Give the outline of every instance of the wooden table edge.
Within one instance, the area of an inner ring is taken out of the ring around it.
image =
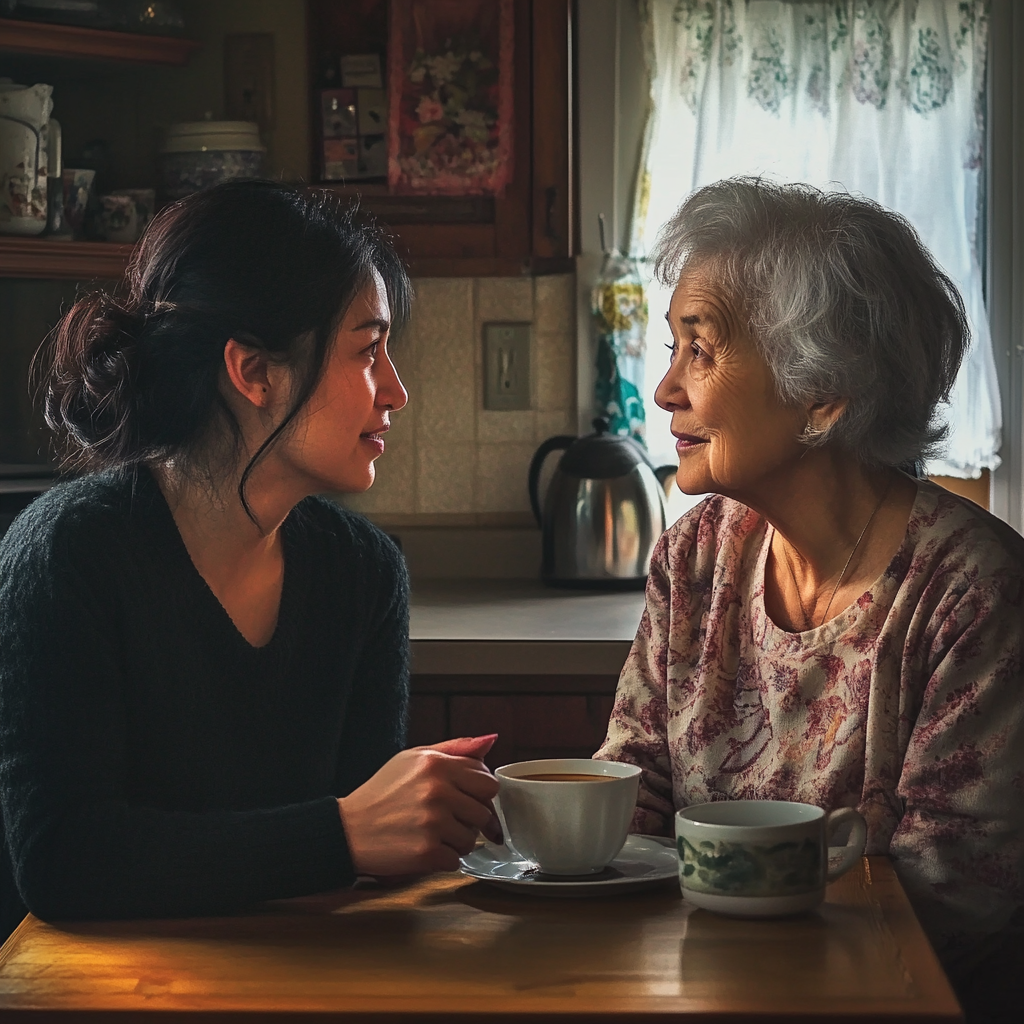
[[[410,1020],[426,1024],[491,1024],[583,1024],[652,1024],[785,1024],[820,1021],[830,1024],[866,1024],[864,1011],[823,1015],[816,1011],[794,1011],[766,1014],[755,1011],[723,1011],[711,1009],[692,1011],[667,1010],[653,1012],[630,1010],[563,1012],[546,1010],[541,1012],[460,1010],[443,1009],[409,1010],[304,1011],[280,1008],[252,1010],[168,1009],[99,1009],[63,1010],[20,1008],[0,1011],[0,1019],[18,1024],[65,1024],[69,1020],[79,1024],[176,1024],[180,1021],[192,1024],[223,1024],[227,1020],[234,1024],[278,1024],[306,1020],[319,1022],[334,1021],[350,1024],[409,1024]],[[912,1012],[881,1012],[870,1017],[871,1024],[950,1024],[963,1018],[940,1013]]]
[[[872,891],[899,946],[901,959],[921,997],[914,1006],[890,1011],[891,1002],[878,1000],[876,1013],[869,1001],[848,1012],[825,1012],[821,1007],[765,1013],[753,1005],[719,1009],[702,1006],[704,999],[692,998],[692,1009],[679,1005],[663,1009],[644,1006],[650,997],[631,999],[603,999],[601,1009],[589,1004],[563,1010],[519,1008],[482,1010],[477,997],[465,996],[463,1006],[453,1005],[451,997],[409,997],[409,1007],[396,1006],[393,996],[385,1009],[373,1000],[357,999],[346,1009],[289,1006],[181,1008],[62,1008],[0,1005],[0,1022],[22,1021],[40,1024],[62,1021],[90,1022],[115,1021],[119,1024],[187,1021],[198,1022],[279,1022],[309,1019],[374,1024],[398,1024],[414,1020],[439,1024],[444,1021],[505,1024],[582,1021],[594,1021],[600,1024],[643,1024],[650,1021],[699,1022],[703,1024],[781,1024],[788,1021],[822,1020],[834,1024],[893,1024],[963,1024],[963,1015],[955,994],[911,907],[888,856],[863,857],[860,884]],[[46,924],[29,913],[0,948],[0,972],[24,934]],[[463,884],[474,884],[468,877]]]
[[[34,927],[38,920],[30,913],[25,916],[0,947],[0,969],[1,969],[13,951],[22,932],[27,931]],[[0,1007],[0,1019],[8,1012],[4,1008]]]
[[[894,864],[887,856],[865,856],[862,860],[862,869],[866,883],[874,891],[890,929],[897,941],[905,964],[916,986],[936,1004],[951,1000],[960,1012],[959,1018],[944,1016],[945,1020],[964,1019],[962,1008],[934,950],[927,938],[900,883]],[[916,935],[924,936],[925,942],[913,941]]]

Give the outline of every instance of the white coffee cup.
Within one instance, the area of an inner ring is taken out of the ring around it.
[[[684,808],[675,814],[680,883],[684,899],[700,907],[733,916],[762,917],[788,915],[813,909],[824,900],[826,883],[839,877],[859,862],[866,845],[866,822],[854,808],[839,808],[827,813],[822,808],[809,804],[786,801],[737,800],[705,803]],[[850,825],[850,839],[845,847],[829,847],[829,842],[842,825]]]
[[[585,875],[600,872],[614,859],[624,845],[636,805],[641,769],[635,765],[599,760],[559,758],[519,762],[498,768],[500,813],[508,844],[525,859],[534,862],[542,873],[554,875]],[[558,776],[597,776],[597,781],[528,779],[535,775]]]

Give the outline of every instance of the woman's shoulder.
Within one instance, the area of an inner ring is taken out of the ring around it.
[[[698,552],[714,557],[726,545],[741,544],[765,524],[764,519],[750,508],[735,500],[721,495],[710,495],[683,515],[663,536],[661,544],[667,557],[672,561],[688,560]]]
[[[124,473],[104,472],[59,482],[44,492],[16,517],[0,544],[0,563],[21,559],[48,559],[56,555],[66,558],[69,553],[97,551],[125,536],[125,528],[130,517],[136,486],[132,476]]]
[[[921,571],[933,573],[941,567],[946,573],[955,573],[968,582],[988,578],[1008,578],[1019,582],[1024,579],[1024,538],[1010,526],[975,503],[927,480],[918,482],[918,495],[912,511],[908,531],[912,546],[911,572],[918,566]]]
[[[138,564],[139,550],[133,540],[137,507],[133,508],[133,480],[129,477],[105,473],[60,482],[39,496],[17,517],[0,542],[0,620],[7,620],[13,611],[35,608],[38,600],[48,607],[70,607],[83,600],[93,605],[115,599],[126,567]]]
[[[326,496],[312,496],[301,502],[292,514],[296,529],[302,533],[316,546],[330,553],[329,557],[335,557],[359,561],[378,573],[382,571],[391,576],[405,577],[405,562],[400,549],[392,537],[369,521],[365,516],[345,508],[336,501]]]

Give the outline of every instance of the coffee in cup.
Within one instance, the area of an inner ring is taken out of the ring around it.
[[[587,773],[539,773],[520,776],[521,779],[532,781],[573,782],[597,782],[608,781],[612,776],[599,775]]]
[[[736,800],[706,803],[684,808],[675,815],[680,884],[684,898],[697,906],[728,915],[748,917],[782,916],[811,910],[824,900],[826,883],[840,877],[860,860],[866,844],[866,822],[856,810],[846,807],[827,812],[815,805],[785,801]],[[845,847],[829,847],[829,842],[843,825],[850,825],[850,840]]]
[[[617,762],[562,758],[528,761],[507,765],[496,770],[500,788],[496,808],[501,816],[507,843],[525,859],[534,862],[543,874],[568,876],[594,874],[603,870],[623,848],[635,809],[641,772],[638,766]]]

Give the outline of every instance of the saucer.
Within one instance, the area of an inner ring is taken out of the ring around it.
[[[620,852],[601,873],[582,876],[560,876],[543,874],[529,861],[522,859],[506,846],[486,842],[461,859],[461,873],[504,889],[547,896],[578,896],[605,895],[642,889],[678,877],[678,859],[673,839],[664,837],[629,835]]]

